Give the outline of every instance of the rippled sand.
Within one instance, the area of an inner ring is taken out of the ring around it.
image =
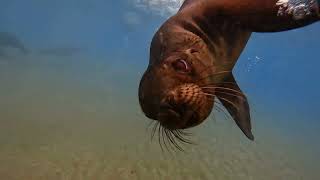
[[[43,64],[39,61],[26,63],[13,63],[2,60],[0,75],[1,86],[0,91],[0,179],[10,180],[15,179],[68,179],[72,180],[119,179],[193,179],[243,180],[298,179],[314,180],[318,178],[319,156],[319,149],[314,149],[314,142],[294,139],[295,137],[276,128],[269,120],[282,121],[276,117],[262,117],[254,112],[254,133],[256,137],[255,143],[248,141],[232,121],[224,118],[221,114],[216,121],[210,119],[201,126],[190,130],[194,135],[190,138],[198,145],[189,145],[184,147],[187,152],[163,153],[156,141],[150,142],[150,130],[146,130],[149,122],[141,113],[137,103],[136,90],[139,74],[119,68],[111,68],[105,63],[92,63],[74,68],[75,64],[72,60],[68,65],[62,65],[55,61],[50,61]],[[112,77],[121,77],[125,80],[118,81]]]

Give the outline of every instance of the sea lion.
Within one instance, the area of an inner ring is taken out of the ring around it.
[[[159,126],[155,126],[154,131],[158,130],[160,134],[165,135],[177,148],[175,138],[183,142],[188,142],[183,136],[183,130],[201,124],[209,115],[217,98],[227,110],[241,130],[251,140],[255,140],[251,130],[249,105],[246,97],[237,84],[232,74],[232,70],[249,39],[252,32],[275,32],[284,31],[305,26],[320,20],[319,1],[313,0],[186,0],[176,14],[171,17],[158,29],[151,42],[149,64],[140,82],[139,91],[139,101],[142,110],[148,118],[155,120]]]

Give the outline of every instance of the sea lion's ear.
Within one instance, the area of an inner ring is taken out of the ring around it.
[[[239,87],[236,82],[232,74],[230,74],[223,83],[220,84],[218,89],[215,93],[218,98],[230,114],[238,126],[242,131],[250,140],[254,140],[254,137],[251,131],[250,112],[249,105],[246,96],[244,95]]]

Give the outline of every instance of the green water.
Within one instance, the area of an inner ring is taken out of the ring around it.
[[[94,61],[84,58],[49,58],[28,56],[23,58],[19,57],[8,59],[2,57],[0,65],[0,174],[1,180],[48,179],[56,180],[61,179],[65,180],[134,179],[200,179],[237,180],[304,179],[313,180],[317,179],[320,159],[318,155],[319,151],[312,142],[297,138],[292,132],[284,131],[271,122],[284,121],[283,117],[276,115],[268,116],[262,113],[267,111],[257,104],[253,107],[254,131],[257,140],[253,142],[248,141],[232,121],[215,111],[216,120],[209,119],[199,127],[190,130],[193,134],[191,140],[197,144],[184,146],[185,152],[163,153],[155,137],[154,141],[150,140],[149,120],[144,117],[139,108],[137,98],[137,88],[142,69],[134,69],[129,66],[123,67],[120,61]]]

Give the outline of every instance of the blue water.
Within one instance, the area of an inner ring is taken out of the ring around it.
[[[168,17],[171,11],[165,8],[173,4],[151,5],[140,7],[138,1],[120,1],[80,0],[34,1],[2,0],[0,7],[0,33],[0,47],[0,179],[167,179],[300,179],[313,180],[318,178],[320,145],[318,138],[320,130],[318,111],[320,106],[319,57],[320,23],[314,24],[304,28],[280,33],[253,34],[234,71],[237,81],[249,98],[252,115],[253,130],[256,140],[252,142],[248,141],[232,121],[215,111],[216,120],[209,119],[200,126],[190,130],[194,135],[190,138],[198,145],[184,146],[188,153],[162,153],[157,141],[150,141],[150,129],[147,129],[149,121],[142,113],[138,104],[137,91],[139,80],[148,63],[148,50],[151,39],[158,26]]]

